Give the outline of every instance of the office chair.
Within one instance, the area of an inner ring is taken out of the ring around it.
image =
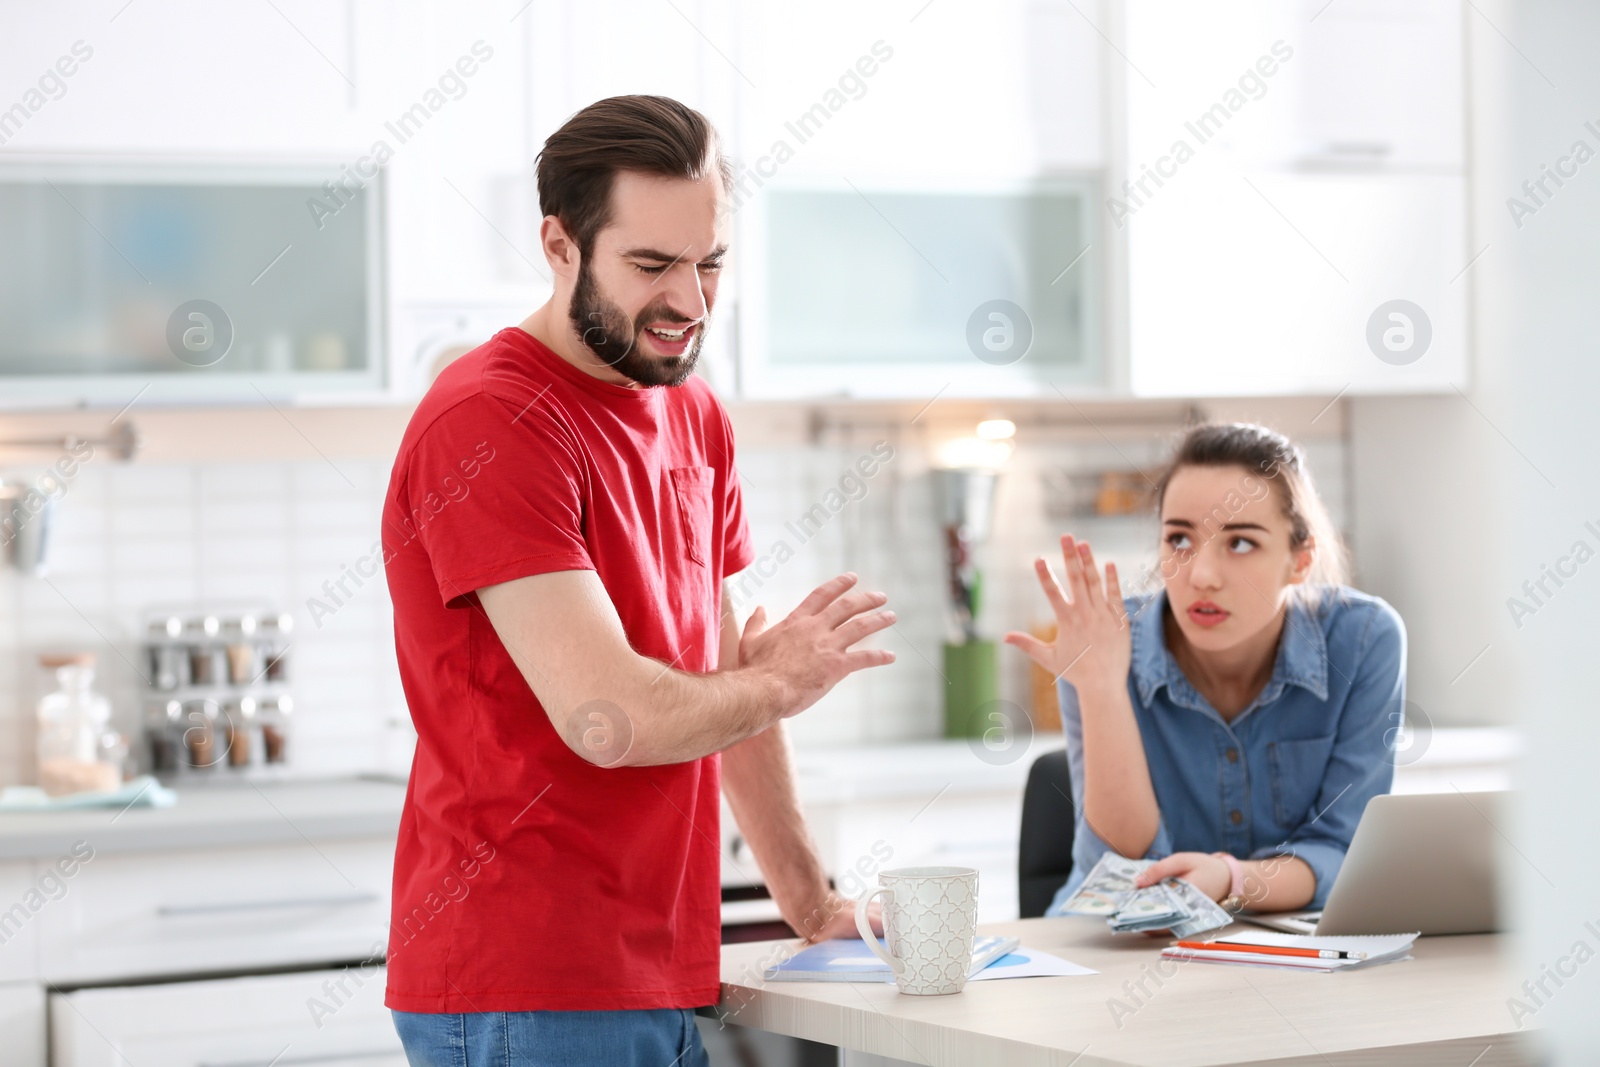
[[[1072,869],[1075,818],[1067,756],[1064,750],[1044,754],[1031,765],[1025,790],[1021,822],[1018,867],[1020,918],[1042,917],[1058,889],[1067,881]]]

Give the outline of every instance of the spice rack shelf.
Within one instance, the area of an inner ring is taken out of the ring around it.
[[[145,613],[142,649],[148,669],[143,731],[149,771],[165,781],[270,780],[287,776],[294,702],[288,687],[293,617],[263,605],[244,605],[221,609],[151,609]]]

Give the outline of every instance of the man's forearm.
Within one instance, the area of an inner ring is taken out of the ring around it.
[[[492,625],[558,732],[576,753],[606,767],[682,763],[722,750],[769,727],[786,713],[784,689],[776,678],[754,669],[734,669],[709,673],[686,672],[640,654],[632,649],[597,577],[588,573],[539,576],[481,590],[479,596]],[[549,617],[529,610],[519,599],[529,583],[542,581],[561,587],[565,596],[579,605],[566,626],[553,626]],[[547,669],[555,662],[569,667],[563,671]]]
[[[827,875],[802,815],[793,778],[786,733],[781,723],[724,751],[722,758],[723,787],[741,832],[753,849],[770,893],[787,923],[802,937],[816,938],[840,904],[829,888]]]
[[[856,575],[844,574],[816,588],[789,616],[769,629],[753,620],[742,632],[734,625],[726,595],[715,673],[687,672],[635,652],[599,576],[594,571],[562,571],[535,575],[481,588],[476,593],[489,622],[562,739],[581,756],[603,767],[686,762],[723,750],[808,707],[852,671],[893,662],[892,652],[852,646],[894,622],[893,612],[877,612],[887,597],[855,589]]]
[[[639,715],[633,717],[633,749],[618,765],[650,765],[685,762],[728,749],[754,738],[782,719],[785,709],[781,690],[774,680],[750,669],[699,673],[676,671],[649,659],[643,661],[658,672],[644,687],[637,687]]]

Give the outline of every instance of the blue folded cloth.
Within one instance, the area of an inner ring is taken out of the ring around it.
[[[52,797],[38,786],[9,786],[0,791],[0,812],[77,810],[98,808],[169,807],[176,803],[178,794],[149,775],[142,775],[128,781],[114,791],[88,792]]]

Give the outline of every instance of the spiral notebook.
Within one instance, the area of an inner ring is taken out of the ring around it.
[[[1275,955],[1245,951],[1232,952],[1220,947],[1216,949],[1191,949],[1170,945],[1161,953],[1164,958],[1275,967],[1325,972],[1358,969],[1412,958],[1409,950],[1419,933],[1379,935],[1314,936],[1297,935],[1268,930],[1240,931],[1220,938],[1215,941],[1270,946],[1336,950],[1367,953],[1366,959],[1321,959],[1301,956]]]

